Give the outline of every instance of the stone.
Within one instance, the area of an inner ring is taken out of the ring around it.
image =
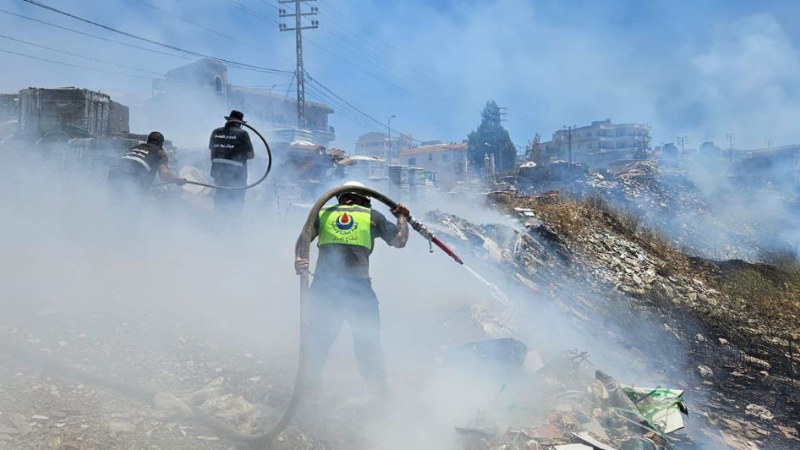
[[[714,375],[713,370],[707,366],[703,365],[699,365],[697,368],[698,372],[702,378],[712,378]]]
[[[114,421],[116,422],[108,422],[108,429],[113,432],[128,433],[132,433],[136,431],[136,427],[134,424],[126,422]]]
[[[745,413],[750,416],[753,416],[765,421],[770,421],[774,419],[774,415],[766,408],[762,406],[754,404],[748,404],[745,409]]]

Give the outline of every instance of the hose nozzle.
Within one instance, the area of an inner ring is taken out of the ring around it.
[[[409,217],[409,222],[412,228],[426,239],[429,243],[430,252],[433,253],[433,247],[434,243],[438,247],[458,263],[464,265],[463,261],[448,247],[437,238],[433,234],[426,226],[417,220]]]

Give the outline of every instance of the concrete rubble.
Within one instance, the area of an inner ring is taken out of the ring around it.
[[[773,395],[796,392],[790,375],[759,375],[779,353],[750,355],[754,348],[765,348],[741,339],[751,331],[735,329],[728,324],[744,324],[735,312],[723,307],[725,297],[688,257],[642,245],[638,240],[616,229],[613,220],[599,213],[604,226],[577,226],[582,232],[567,236],[561,233],[551,217],[544,217],[542,208],[558,207],[563,200],[556,192],[521,200],[514,192],[489,193],[488,201],[518,220],[520,229],[495,224],[477,225],[442,212],[430,212],[424,220],[468,261],[481,262],[483,274],[494,272],[499,279],[508,280],[501,286],[508,292],[516,292],[518,299],[529,295],[539,304],[553,304],[587,335],[617,343],[626,349],[631,370],[641,371],[654,366],[664,368],[662,373],[652,373],[652,389],[670,387],[669,394],[679,398],[686,391],[686,403],[678,402],[696,412],[685,422],[672,422],[673,414],[660,418],[661,427],[653,427],[651,416],[649,427],[674,432],[666,438],[625,420],[626,433],[620,433],[618,427],[604,420],[603,389],[585,377],[582,384],[549,386],[562,392],[580,392],[585,401],[552,405],[527,423],[516,422],[493,439],[482,436],[483,448],[472,442],[464,448],[510,449],[517,448],[550,448],[556,445],[588,445],[570,433],[584,431],[612,448],[668,448],[685,425],[692,437],[682,444],[696,439],[735,449],[781,448],[789,437],[776,444],[776,434],[782,434],[773,422],[775,401],[764,407],[759,402],[765,389]],[[647,348],[658,348],[669,354],[686,354],[685,361],[654,361]],[[639,343],[626,340],[624,328],[642,328],[646,322],[652,324]],[[785,404],[782,426],[791,425],[792,402]],[[574,204],[569,206],[572,215],[559,220],[581,221]],[[690,315],[703,318],[712,328],[685,319]],[[482,328],[503,331],[495,324],[479,323]],[[789,343],[786,355],[798,353]],[[740,346],[732,343],[731,336],[739,336]],[[491,314],[475,315],[478,322]],[[612,439],[603,442],[602,433]],[[796,436],[790,429],[785,436]]]
[[[753,259],[765,245],[764,238],[774,239],[761,233],[770,226],[769,222],[759,223],[758,218],[729,207],[730,203],[726,199],[740,192],[731,186],[726,189],[718,189],[712,192],[695,182],[696,178],[710,177],[705,174],[694,176],[687,169],[667,165],[657,160],[638,160],[622,163],[610,168],[597,171],[589,171],[564,178],[532,183],[522,176],[511,184],[523,195],[540,195],[548,191],[564,191],[580,196],[595,196],[603,198],[613,205],[636,214],[646,223],[666,231],[669,237],[679,246],[689,249],[696,255],[716,259]],[[724,179],[717,184],[727,187],[732,181],[719,174],[713,174]]]

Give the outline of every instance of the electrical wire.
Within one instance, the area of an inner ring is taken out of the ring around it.
[[[213,29],[187,19],[181,16],[154,5],[144,0],[130,0],[139,3],[183,22],[234,42],[259,51],[277,58],[292,61],[290,59],[255,45],[246,42]]]
[[[0,13],[2,13],[26,20],[34,22],[55,28],[74,33],[95,39],[113,43],[131,48],[142,50],[149,52],[186,60],[191,60],[193,59],[188,57],[160,51],[130,44],[124,42],[85,32],[62,26],[49,22],[11,12],[6,10],[0,9]]]
[[[46,10],[101,28],[111,32],[176,51],[198,57],[211,59],[244,69],[267,73],[284,74],[288,75],[294,72],[277,69],[258,66],[217,57],[186,49],[173,45],[146,38],[130,33],[87,19],[78,16],[34,0],[20,0]]]
[[[349,107],[368,119],[383,128],[383,123],[368,114],[364,112],[354,105],[340,96],[324,85],[317,81],[313,79],[309,79],[310,82],[317,85],[325,91],[341,101]],[[394,131],[399,134],[406,134],[394,129],[390,128],[389,127],[389,131]]]
[[[153,78],[149,77],[134,75],[94,68],[73,64],[59,61],[51,60],[30,55],[16,52],[8,50],[0,49],[0,52],[24,57],[27,58],[50,63],[77,68],[98,72],[110,74],[130,77],[144,79],[153,80]]]
[[[223,0],[226,2],[241,10],[246,12],[261,20],[274,25],[279,25],[279,22],[269,18],[233,0]]]
[[[85,56],[54,48],[37,44],[27,41],[0,34],[0,38],[13,41],[59,53],[79,58],[123,68],[161,76],[162,74],[160,73],[125,65],[94,58]]]

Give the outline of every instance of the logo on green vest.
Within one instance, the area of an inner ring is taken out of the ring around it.
[[[358,228],[358,224],[355,220],[345,212],[345,213],[337,217],[334,223],[334,225],[338,230],[343,231],[354,231]]]

